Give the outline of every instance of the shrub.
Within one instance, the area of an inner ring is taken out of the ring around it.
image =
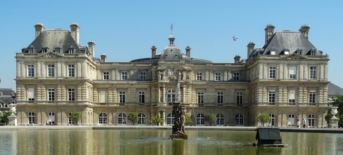
[[[138,119],[138,113],[134,112],[130,112],[129,114],[128,112],[128,120],[134,125],[137,123]]]

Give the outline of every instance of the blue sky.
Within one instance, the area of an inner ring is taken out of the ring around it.
[[[74,22],[79,24],[80,30],[81,44],[86,45],[88,41],[94,41],[96,45],[97,56],[106,52],[109,61],[127,61],[138,58],[150,56],[150,46],[155,45],[159,52],[167,45],[167,37],[170,32],[170,25],[174,24],[174,34],[176,38],[176,45],[183,50],[188,44],[192,49],[192,57],[207,59],[216,62],[233,62],[234,55],[238,54],[246,59],[246,46],[249,41],[255,42],[257,48],[263,46],[264,40],[264,29],[267,24],[274,24],[277,31],[288,30],[297,31],[301,25],[306,24],[311,26],[309,39],[317,48],[329,54],[330,58],[329,67],[329,80],[342,87],[343,81],[341,70],[343,54],[343,9],[343,1],[319,1],[301,0],[271,1],[267,0],[259,1],[243,1],[239,0],[231,1],[204,1],[198,0],[148,1],[131,0],[125,1],[79,1],[75,0],[41,1],[1,1],[0,6],[1,23],[0,28],[0,51],[1,55],[0,68],[1,87],[15,88],[15,54],[34,40],[34,30],[33,25],[39,22],[43,23],[47,29],[58,28],[69,29],[69,25]],[[231,36],[238,36],[238,41],[234,42]]]

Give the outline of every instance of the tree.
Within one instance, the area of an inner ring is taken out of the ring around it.
[[[190,115],[185,115],[185,125],[192,125],[193,123],[193,121]]]
[[[208,114],[210,115],[206,115],[205,118],[206,121],[209,122],[209,125],[213,125],[215,123],[216,117],[214,114]]]
[[[75,112],[71,113],[71,115],[72,119],[71,117],[72,121],[73,124],[78,124],[79,120],[80,120],[81,114],[80,112]]]
[[[331,113],[331,109],[328,109],[327,116],[326,114],[325,119],[328,125],[330,124],[330,121],[333,116]]]
[[[156,115],[152,117],[151,120],[152,124],[158,125],[163,123],[163,120],[160,116]]]
[[[138,119],[138,113],[134,112],[130,112],[128,115],[128,120],[134,125],[137,123]]]
[[[338,110],[337,116],[339,119],[338,125],[339,127],[343,127],[343,96],[337,96],[337,97],[334,103],[333,102],[333,106],[334,106],[338,107],[337,111]]]
[[[264,113],[260,114],[256,117],[256,119],[257,121],[262,123],[263,128],[265,125],[264,124],[269,122],[270,120],[270,116],[268,114]]]
[[[1,124],[5,125],[9,123],[9,119],[7,118],[13,113],[9,112],[5,112],[1,114],[3,115],[0,116],[0,124]]]

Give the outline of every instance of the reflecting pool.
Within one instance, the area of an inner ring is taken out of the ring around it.
[[[114,155],[126,154],[127,155],[193,155],[235,155],[239,154],[248,155],[263,155],[267,154],[274,155],[328,155],[343,154],[343,134],[307,133],[282,132],[283,142],[289,145],[284,148],[257,148],[250,145],[254,142],[255,132],[251,131],[235,131],[213,130],[188,130],[187,132],[189,139],[185,141],[181,140],[175,141],[168,139],[171,131],[167,130],[149,129],[111,129],[101,130],[79,129],[60,129],[56,130],[52,129],[17,129],[12,131],[4,130],[0,130],[0,154],[8,155],[13,154],[38,155],[46,155],[50,154],[59,155],[91,155],[95,154]]]

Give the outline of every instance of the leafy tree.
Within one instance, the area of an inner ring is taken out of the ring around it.
[[[330,125],[330,120],[333,116],[331,113],[331,109],[328,109],[327,116],[326,114],[325,119],[328,125],[329,123]]]
[[[185,115],[185,125],[192,125],[193,123],[192,117],[189,115]]]
[[[134,125],[137,123],[138,119],[138,113],[134,112],[130,112],[129,114],[128,112],[128,120]]]
[[[214,124],[216,120],[216,116],[213,114],[208,114],[210,115],[206,115],[205,118],[206,121],[209,122],[210,125],[213,125]]]
[[[338,127],[339,125],[339,127],[343,127],[343,96],[338,96],[334,103],[332,104],[337,107],[338,107],[338,111],[337,116],[339,119]]]
[[[5,125],[9,123],[9,119],[7,118],[13,113],[9,112],[5,112],[1,114],[3,115],[0,116],[0,124],[1,124]]]
[[[163,123],[163,120],[160,116],[156,115],[154,116],[153,116],[151,120],[152,122],[152,124],[158,125]]]
[[[71,113],[71,115],[73,124],[78,124],[79,120],[80,120],[81,114],[80,112],[75,112]]]
[[[256,119],[257,121],[262,123],[262,126],[266,126],[264,124],[269,122],[270,121],[270,117],[267,113],[263,113],[259,115],[256,117]]]

